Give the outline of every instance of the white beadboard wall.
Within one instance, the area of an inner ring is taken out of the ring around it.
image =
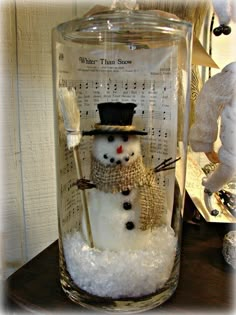
[[[0,124],[1,128],[0,137],[1,173],[0,177],[1,183],[0,187],[1,201],[1,212],[2,216],[1,225],[1,236],[2,246],[1,251],[3,258],[3,273],[12,271],[25,261],[25,247],[24,224],[23,201],[21,182],[21,166],[20,162],[21,158],[20,150],[19,127],[18,105],[17,98],[17,67],[16,44],[16,36],[15,5],[13,1],[0,4],[0,10],[1,14],[0,19],[1,27],[0,54],[1,58],[0,65],[0,85],[1,109]]]
[[[65,1],[51,0],[43,1],[15,0],[0,1],[0,131],[0,160],[1,164],[0,185],[1,235],[2,277],[5,278],[27,261],[37,254],[57,238],[57,224],[54,150],[53,117],[51,49],[51,29],[56,25],[77,16],[81,16],[95,4],[110,5],[113,0],[95,1]],[[220,66],[235,60],[235,25],[233,25],[234,35],[213,39],[213,56]]]

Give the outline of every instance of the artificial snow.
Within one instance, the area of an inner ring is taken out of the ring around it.
[[[177,240],[171,227],[163,226],[153,230],[143,249],[133,250],[122,250],[118,251],[106,250],[101,250],[94,248],[90,248],[83,238],[80,232],[76,231],[66,235],[63,242],[64,248],[64,253],[68,271],[76,285],[91,294],[103,297],[119,298],[126,297],[135,297],[142,296],[153,293],[164,286],[170,275],[173,265],[176,252],[176,248]]]

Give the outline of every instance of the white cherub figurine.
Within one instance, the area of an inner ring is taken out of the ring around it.
[[[212,0],[212,2],[213,8],[218,18],[220,25],[213,30],[214,35],[216,36],[220,36],[221,34],[228,35],[231,33],[231,27],[227,24],[230,24],[231,21],[236,22],[236,9],[235,0]]]
[[[196,109],[195,122],[190,131],[190,144],[193,150],[199,152],[204,152],[210,161],[214,163],[218,163],[218,165],[214,172],[208,177],[203,179],[202,183],[205,187],[205,192],[209,197],[214,192],[216,192],[222,188],[222,186],[230,181],[236,173],[236,96],[236,61],[226,66],[222,71],[211,78],[206,82],[199,94],[196,104]],[[220,134],[221,146],[217,154],[214,150],[214,142],[216,141],[218,132],[218,118],[221,117]],[[215,215],[218,213],[214,212],[211,214]]]

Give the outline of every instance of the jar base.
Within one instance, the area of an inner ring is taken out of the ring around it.
[[[118,312],[129,313],[137,313],[147,311],[159,306],[169,299],[175,291],[178,283],[179,269],[179,252],[175,258],[173,268],[169,279],[163,287],[157,291],[155,293],[143,296],[128,298],[130,297],[125,298],[115,299],[107,297],[101,297],[93,295],[81,289],[74,283],[66,269],[61,270],[61,285],[63,290],[69,299],[75,303],[80,305],[88,309],[91,309],[95,311]]]

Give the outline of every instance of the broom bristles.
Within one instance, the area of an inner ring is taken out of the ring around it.
[[[58,94],[60,106],[60,110],[62,114],[64,122],[65,129],[70,132],[75,132],[80,130],[80,113],[77,100],[75,89],[73,88],[61,87],[58,93]]]

